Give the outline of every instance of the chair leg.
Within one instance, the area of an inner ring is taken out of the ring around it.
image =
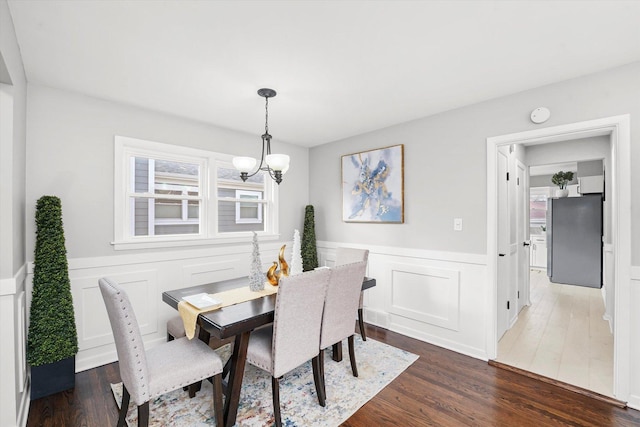
[[[189,385],[188,388],[189,397],[191,398],[195,397],[196,394],[201,388],[202,381],[199,381],[195,383]]]
[[[319,351],[318,360],[318,367],[319,373],[318,375],[321,380],[322,394],[324,400],[326,401],[327,394],[326,393],[325,379],[324,360],[324,350]]]
[[[138,427],[148,427],[149,423],[149,400],[141,405],[138,406]]]
[[[366,341],[366,335],[364,323],[363,318],[363,309],[359,307],[358,312],[358,320],[360,332],[361,337],[363,341]]]
[[[320,356],[318,355],[312,359],[312,364],[314,379],[315,386],[318,398],[319,404],[324,407],[326,406],[325,400],[323,382],[324,384],[324,379],[320,375],[320,371],[319,362]],[[319,351],[322,352],[322,350]]]
[[[223,393],[222,388],[222,374],[218,374],[213,377],[213,396],[214,414],[216,421],[216,426],[221,427],[223,426],[223,414],[224,410],[222,397]]]
[[[274,412],[275,423],[276,427],[282,427],[281,418],[280,408],[279,389],[279,382],[278,378],[272,377],[272,393]]]
[[[126,427],[126,417],[130,400],[130,395],[123,383],[123,393],[121,405],[118,422],[117,427]]]
[[[348,343],[349,353],[352,371],[354,377],[358,377],[358,373],[356,363],[354,347],[354,335],[352,335],[348,337]]]

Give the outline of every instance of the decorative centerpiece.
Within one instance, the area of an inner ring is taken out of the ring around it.
[[[253,238],[252,245],[253,245],[251,266],[249,278],[249,286],[251,291],[259,291],[264,289],[265,282],[265,278],[262,269],[262,265],[260,256],[258,243],[257,236],[256,232],[253,232]]]
[[[283,245],[279,252],[279,261],[280,269],[281,270],[277,271],[278,266],[278,262],[273,261],[273,265],[269,269],[267,273],[267,278],[270,284],[277,286],[280,278],[287,276],[289,276],[289,268],[284,256],[286,245]]]
[[[297,228],[294,232],[290,271],[289,274],[293,276],[294,275],[301,274],[303,271],[303,263],[301,253],[301,245],[300,234]]]

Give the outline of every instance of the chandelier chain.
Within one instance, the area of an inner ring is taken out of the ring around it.
[[[268,101],[269,97],[265,97],[265,134],[268,134]]]

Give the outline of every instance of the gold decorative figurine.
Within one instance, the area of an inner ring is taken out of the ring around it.
[[[268,269],[267,274],[267,278],[270,284],[274,286],[278,285],[278,278],[276,275],[276,270],[278,266],[278,263],[274,261],[272,266]]]
[[[284,256],[285,249],[286,245],[283,245],[280,250],[279,254],[280,270],[278,275],[278,279],[283,278],[281,277],[289,276],[289,268]]]

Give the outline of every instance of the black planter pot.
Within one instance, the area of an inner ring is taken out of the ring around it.
[[[31,367],[31,400],[37,399],[69,389],[74,388],[75,384],[75,356],[53,363],[35,367]]]

